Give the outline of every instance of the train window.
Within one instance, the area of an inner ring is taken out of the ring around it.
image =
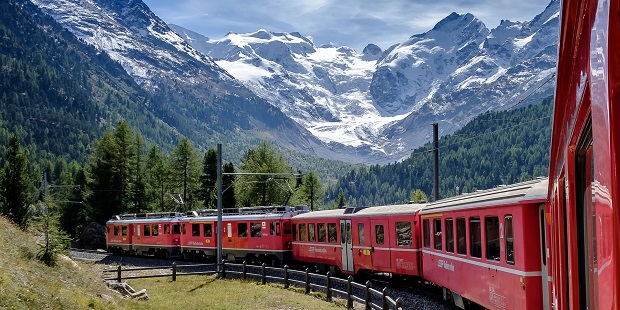
[[[120,236],[120,226],[115,225],[114,228],[114,235],[118,236],[119,234]]]
[[[325,224],[323,223],[319,223],[318,225],[317,223],[318,229],[318,241],[321,242],[326,242],[327,238],[327,229]]]
[[[181,225],[179,224],[173,224],[172,229],[172,233],[175,234],[180,234],[181,232]]]
[[[430,220],[427,219],[423,220],[423,246],[429,248],[430,246],[430,232],[429,221]]]
[[[252,222],[251,224],[250,222],[251,230],[251,237],[262,237],[262,235],[261,228],[262,230],[261,223],[259,222]]]
[[[346,231],[347,237],[347,243],[350,244],[352,243],[352,230],[351,223],[349,222],[346,223],[347,233]]]
[[[505,247],[506,263],[513,265],[515,264],[514,249],[513,223],[512,215],[506,215],[504,219],[504,227]]]
[[[195,224],[191,224],[192,228],[192,236],[200,236],[200,224],[194,223]]]
[[[329,223],[328,226],[328,239],[329,243],[337,243],[337,227],[335,223]]]
[[[472,217],[469,219],[470,245],[470,256],[475,257],[482,258],[481,245],[481,236],[480,217]]]
[[[457,229],[456,234],[457,232],[457,253],[466,255],[467,253],[466,238],[466,223],[465,218],[457,218],[456,223]]]
[[[283,234],[286,235],[290,235],[291,233],[291,223],[287,221],[288,222],[284,222],[282,226],[283,226]]]
[[[246,223],[238,223],[238,227],[237,232],[238,237],[247,237],[248,235],[248,224]]]
[[[163,229],[163,233],[166,234],[170,234],[170,224],[164,224]]]
[[[154,224],[152,228],[152,236],[158,236],[159,234],[159,226],[158,224]]]
[[[316,239],[315,224],[313,223],[309,224],[308,225],[308,237],[309,241],[314,242],[316,241]]]
[[[150,231],[151,225],[143,225],[143,236],[150,236]]]
[[[127,225],[123,225],[121,229],[121,232],[122,236],[127,236],[128,234],[128,227]]]
[[[299,240],[302,241],[307,241],[306,224],[299,224]]]
[[[412,244],[412,239],[411,222],[406,221],[408,222],[396,222],[396,233],[397,245],[400,246],[411,246]]]
[[[486,259],[498,261],[500,260],[499,235],[499,218],[495,216],[490,217],[485,217],[485,227],[486,249]]]
[[[365,242],[364,228],[364,224],[362,223],[358,223],[358,241],[360,245],[363,245]]]
[[[454,236],[453,219],[451,218],[447,218],[444,223],[445,227],[446,236],[445,240],[446,244],[446,251],[454,253]]]
[[[376,244],[384,244],[385,240],[384,235],[384,226],[382,225],[377,225],[375,226],[376,240]]]
[[[186,233],[186,224],[182,224],[181,227],[181,234],[185,235]]]
[[[279,236],[280,234],[280,223],[278,222],[271,222],[270,225],[270,235],[274,235]]]
[[[203,236],[206,237],[212,237],[213,233],[213,228],[212,230],[213,225],[209,223],[204,223],[203,226]]]
[[[227,223],[227,226],[225,230],[227,232],[227,236],[228,238],[232,238],[233,233],[232,230],[232,223]]]
[[[106,234],[110,234],[110,226],[108,226],[110,225],[106,226]]]
[[[297,241],[298,237],[297,239],[297,224],[292,224],[292,235],[293,241]]]
[[[441,219],[434,219],[434,228],[433,232],[434,236],[433,238],[434,242],[434,249],[438,250],[442,250],[442,234]]]

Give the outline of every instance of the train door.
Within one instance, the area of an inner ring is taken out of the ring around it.
[[[340,240],[342,251],[342,271],[348,271],[353,272],[354,270],[353,260],[352,237],[352,233],[351,220],[340,220]]]
[[[539,220],[540,234],[541,256],[541,268],[542,276],[541,274],[542,284],[543,309],[549,309],[549,277],[548,260],[547,262],[548,255],[546,235],[546,227],[547,223],[545,215],[545,206],[543,203],[539,208]]]
[[[390,236],[389,228],[388,224],[388,220],[371,220],[371,250],[372,262],[374,267],[389,268],[391,267],[390,240],[389,236]]]

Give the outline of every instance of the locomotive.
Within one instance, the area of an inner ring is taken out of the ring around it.
[[[491,309],[620,309],[620,206],[615,203],[620,197],[620,87],[620,0],[562,0],[560,35],[551,145],[549,177],[462,195],[421,205],[402,205],[318,211],[314,212],[288,207],[265,208],[266,214],[240,214],[224,216],[225,256],[229,259],[251,259],[285,263],[290,260],[346,274],[385,273],[425,279],[441,288],[445,299],[465,309],[472,303]],[[191,214],[119,215],[108,222],[108,250],[142,252],[165,257],[198,255],[211,256],[216,245],[213,236],[215,222],[211,214]]]

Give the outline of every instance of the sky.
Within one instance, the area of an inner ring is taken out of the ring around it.
[[[495,28],[504,19],[515,21],[529,21],[544,10],[551,0],[351,0],[171,0],[143,0],[155,14],[169,24],[175,24],[213,39],[219,39],[225,36],[228,32],[247,33],[263,29],[275,32],[298,32],[302,35],[311,38],[316,46],[332,43],[337,46],[348,46],[360,53],[368,43],[376,44],[384,50],[394,44],[402,42],[413,35],[423,33],[433,28],[436,23],[453,12],[461,14],[471,13],[483,22],[490,29]]]

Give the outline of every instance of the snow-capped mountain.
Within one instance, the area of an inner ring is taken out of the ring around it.
[[[559,15],[559,0],[552,0],[545,10],[529,22],[502,21],[496,28],[489,29],[472,14],[450,14],[429,31],[412,37],[383,51],[377,45],[369,44],[361,54],[347,47],[317,46],[309,39],[297,33],[277,33],[264,30],[243,34],[230,33],[220,39],[210,39],[178,26],[170,25],[176,32],[199,51],[212,57],[216,63],[249,88],[305,127],[322,140],[334,146],[341,145],[355,147],[368,157],[367,162],[389,162],[406,157],[412,149],[430,140],[431,123],[439,122],[441,134],[448,134],[461,127],[477,115],[486,111],[511,108],[537,102],[531,97],[539,98],[552,92],[553,82],[550,78],[555,69]],[[533,88],[537,90],[536,94],[528,97]]]

